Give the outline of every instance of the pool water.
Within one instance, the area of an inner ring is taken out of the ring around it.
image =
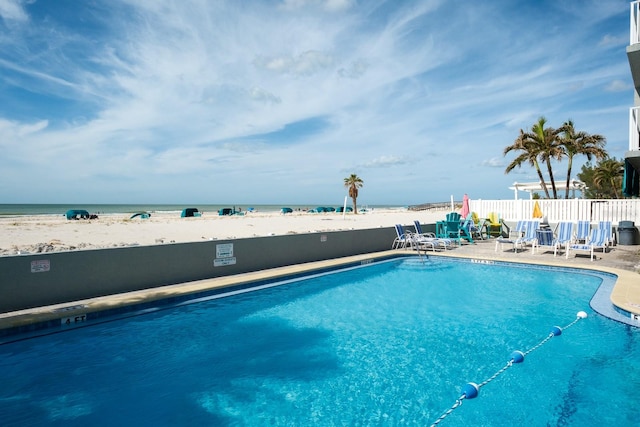
[[[432,257],[424,262],[412,257],[297,281],[263,290],[184,306],[0,346],[0,417],[3,426],[65,425],[102,426],[127,425],[145,426],[382,425],[430,425],[457,400],[465,383],[483,381],[504,366],[513,350],[526,350],[545,338],[553,325],[568,325],[582,309],[590,315],[531,353],[525,359],[482,388],[477,399],[467,400],[439,424],[443,426],[549,425],[570,426],[633,425],[638,419],[637,386],[640,382],[640,330],[593,313],[588,302],[604,279],[598,274],[500,264],[490,265]]]

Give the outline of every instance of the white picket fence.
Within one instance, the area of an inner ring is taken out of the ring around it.
[[[640,226],[640,199],[570,199],[566,200],[542,199],[537,201],[544,216],[550,224],[562,221],[570,221],[587,220],[593,223],[601,221],[611,221],[614,226],[621,221],[633,221],[636,226]],[[480,218],[486,218],[490,212],[497,212],[504,221],[514,221],[532,218],[533,211],[536,200],[470,200],[470,211],[477,213]]]

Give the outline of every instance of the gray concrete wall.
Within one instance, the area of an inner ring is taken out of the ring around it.
[[[0,313],[155,287],[191,281],[256,271],[284,266],[374,252],[389,250],[396,235],[394,227],[375,229],[303,234],[202,242],[77,251],[0,257]],[[434,227],[424,227],[426,231]]]

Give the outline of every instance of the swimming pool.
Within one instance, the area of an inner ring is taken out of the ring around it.
[[[468,400],[439,425],[631,425],[637,420],[636,387],[640,382],[638,329],[599,316],[590,309],[589,300],[606,277],[593,273],[502,264],[485,264],[432,257],[423,263],[416,258],[400,259],[301,280],[258,291],[173,308],[149,314],[0,346],[0,419],[7,425],[430,425],[458,398],[463,384],[482,381],[503,365],[513,351],[529,348],[547,335],[551,326],[569,324],[582,309],[590,316],[527,356],[525,362],[514,367],[483,388],[478,399]]]

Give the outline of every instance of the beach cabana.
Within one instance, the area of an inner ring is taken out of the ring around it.
[[[138,217],[142,219],[148,219],[151,215],[150,213],[146,212],[136,212],[138,213],[134,213],[130,218],[131,219]]]
[[[89,219],[90,215],[88,211],[84,210],[76,209],[72,209],[67,211],[65,215],[68,220]]]
[[[201,216],[201,215],[197,208],[185,208],[187,209],[183,209],[181,213],[181,217],[197,217]]]

